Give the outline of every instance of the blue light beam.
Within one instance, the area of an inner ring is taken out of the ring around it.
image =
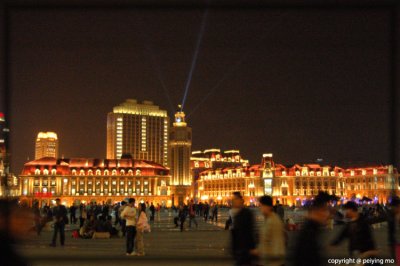
[[[210,90],[197,104],[186,117],[189,118],[214,92],[222,83],[224,81],[232,74],[233,74],[242,63],[249,55],[252,50],[253,49],[247,49],[247,50],[233,65],[222,77],[221,79],[217,81],[216,85],[213,86]],[[274,29],[282,22],[284,17],[289,13],[287,12],[280,14],[280,19],[277,23],[272,25],[269,29],[268,31],[272,31]],[[265,34],[261,39],[262,40],[268,36],[268,35]]]
[[[192,60],[191,65],[191,67],[186,81],[184,94],[182,102],[182,109],[183,109],[185,104],[188,93],[192,78],[194,69],[195,69],[196,64],[200,48],[200,45],[203,37],[206,24],[206,22],[208,15],[208,10],[205,10],[205,11],[203,15],[200,29]]]

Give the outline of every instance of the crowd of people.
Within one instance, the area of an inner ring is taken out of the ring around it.
[[[185,222],[188,217],[189,219],[189,227],[190,229],[193,222],[197,229],[198,225],[196,218],[197,217],[204,219],[205,222],[210,221],[214,222],[218,222],[218,215],[219,205],[216,203],[208,204],[207,202],[203,204],[202,202],[196,203],[192,200],[187,204],[180,204],[178,208],[173,210],[177,211],[177,215],[174,220],[175,227],[180,227],[180,231],[183,232]]]
[[[265,219],[260,227],[256,227],[254,208],[246,207],[242,196],[239,192],[234,192],[225,228],[231,232],[231,252],[236,265],[283,265],[287,263],[294,265],[327,265],[326,257],[327,253],[322,244],[322,230],[337,224],[342,225],[340,231],[330,243],[329,248],[333,248],[341,244],[344,240],[348,240],[348,248],[349,256],[372,259],[379,256],[372,229],[384,222],[388,222],[388,238],[392,257],[395,258],[400,250],[400,200],[396,197],[392,198],[390,205],[370,204],[361,204],[351,201],[339,206],[332,207],[332,197],[326,193],[321,192],[303,207],[306,212],[300,226],[295,228],[300,231],[296,239],[292,240],[290,253],[288,249],[289,241],[288,232],[296,223],[290,215],[285,215],[285,207],[277,201],[274,205],[271,196],[264,196],[258,199],[258,210]],[[151,203],[140,203],[135,206],[135,199],[131,198],[113,205],[92,203],[66,208],[57,198],[55,207],[51,208],[47,205],[40,209],[37,203],[33,205],[33,211],[35,224],[34,228],[39,235],[47,222],[52,221],[54,225],[51,246],[56,246],[56,241],[59,235],[61,245],[65,244],[65,223],[79,224],[79,230],[75,231],[76,237],[87,238],[114,237],[112,236],[126,237],[126,256],[144,256],[144,234],[151,231],[150,224],[160,209],[159,205],[155,206]],[[188,219],[188,227],[198,227],[198,219],[210,222],[218,222],[218,214],[220,209],[225,207],[212,202],[195,202],[191,200],[186,204],[180,204],[178,208],[173,207],[175,227],[183,231],[185,223]],[[115,217],[113,221],[111,213]]]
[[[292,246],[291,252],[287,252],[288,242],[287,229],[284,224],[282,217],[272,203],[272,197],[264,196],[259,199],[259,207],[264,219],[261,229],[257,232],[252,211],[244,206],[243,197],[238,193],[234,193],[232,208],[230,212],[232,241],[232,254],[236,265],[261,265],[273,265],[277,266],[287,264],[298,266],[328,265],[328,253],[324,248],[322,236],[323,229],[327,228],[332,218],[332,214],[339,211],[332,209],[331,196],[321,191],[307,207],[307,213],[299,233]],[[400,199],[393,197],[390,207],[377,205],[361,206],[351,200],[341,206],[340,214],[343,210],[342,220],[343,225],[339,233],[330,243],[330,248],[334,248],[344,241],[348,239],[348,252],[349,258],[355,257],[360,258],[363,265],[373,265],[379,258],[379,254],[373,233],[372,226],[384,222],[388,222],[388,238],[392,259],[399,259],[400,243]]]

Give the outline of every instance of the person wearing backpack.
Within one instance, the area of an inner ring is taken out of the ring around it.
[[[142,202],[139,206],[139,213],[138,220],[136,225],[137,231],[135,241],[136,255],[139,256],[143,256],[145,255],[144,250],[144,241],[143,236],[145,232],[151,232],[150,227],[146,213],[146,205]]]

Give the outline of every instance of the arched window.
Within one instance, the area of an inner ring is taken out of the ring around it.
[[[56,175],[56,169],[52,169],[51,172],[52,175]]]
[[[120,175],[125,175],[125,170],[121,169],[123,170],[120,170]]]
[[[49,173],[48,169],[44,169],[43,172],[44,175],[48,175]]]
[[[105,169],[107,170],[104,170],[104,175],[109,175],[109,170]]]
[[[88,175],[93,175],[93,171],[91,169],[89,170],[88,171]]]
[[[128,171],[128,175],[131,175],[132,177],[133,173],[132,169],[131,169],[129,170]]]
[[[76,169],[73,169],[72,171],[72,175],[76,175]]]
[[[137,169],[136,172],[137,177],[138,176],[141,175],[141,170]]]
[[[35,175],[40,175],[40,169],[36,169],[35,171]]]
[[[117,173],[118,172],[114,169],[113,171],[112,169],[112,175],[116,175]]]
[[[83,169],[80,170],[80,175],[85,175],[85,173]]]
[[[97,170],[96,171],[96,175],[101,175],[101,171],[99,169]]]

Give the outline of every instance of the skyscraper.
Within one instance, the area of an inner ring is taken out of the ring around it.
[[[185,114],[182,110],[180,105],[179,108],[180,108],[175,114],[175,118],[173,124],[173,126],[170,131],[170,140],[169,144],[170,154],[170,171],[172,178],[171,182],[175,187],[174,195],[176,195],[178,204],[182,204],[185,197],[189,196],[190,186],[191,188],[192,182],[191,172],[190,165],[191,149],[192,141],[192,129],[188,127],[185,121]],[[175,201],[176,199],[172,200]]]
[[[113,108],[113,112],[109,113],[107,119],[107,159],[119,159],[126,154],[130,154],[135,159],[154,161],[165,166],[168,164],[168,139],[169,119],[167,115],[167,111],[161,109],[150,101],[144,101],[140,104],[134,99],[128,99],[123,103]]]
[[[4,114],[2,113],[0,113],[0,159],[1,159],[5,160],[6,156],[7,149],[7,145],[9,130],[7,127]]]
[[[35,148],[35,159],[39,159],[45,157],[49,157],[58,158],[58,138],[56,133],[52,132],[39,132],[37,136]]]

